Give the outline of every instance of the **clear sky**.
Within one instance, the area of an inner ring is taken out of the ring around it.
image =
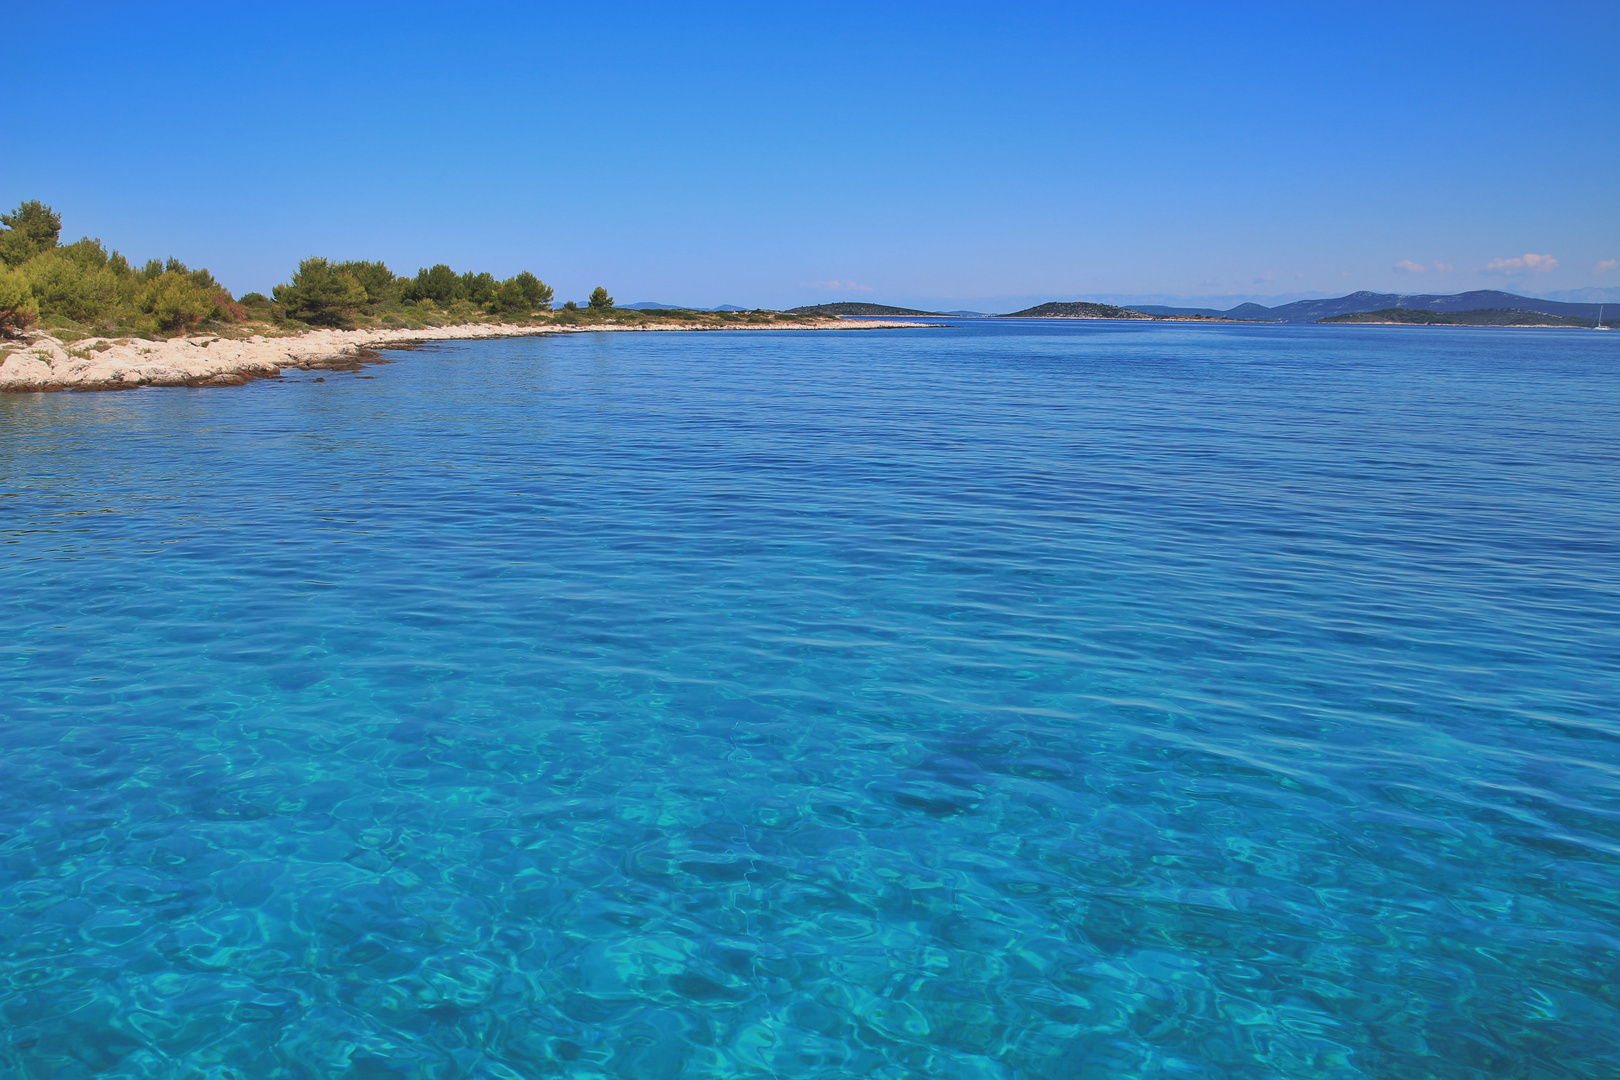
[[[216,4],[3,2],[13,57],[0,81],[0,202],[39,197],[63,213],[65,234],[97,236],[136,259],[174,254],[243,293],[284,281],[300,257],[380,258],[404,273],[437,261],[505,276],[527,267],[575,299],[600,282],[621,301],[783,306],[845,298],[1002,311],[1027,301],[1095,296],[1253,297],[1501,288],[1530,293],[1620,285],[1620,3],[1020,3]]]

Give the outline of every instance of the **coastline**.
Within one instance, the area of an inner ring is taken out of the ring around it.
[[[14,393],[135,389],[144,386],[212,387],[241,385],[255,379],[276,377],[283,369],[346,369],[376,359],[377,350],[438,341],[607,332],[690,332],[770,330],[850,330],[912,328],[941,325],[905,320],[859,321],[838,319],[816,324],[765,324],[689,325],[675,324],[574,326],[478,323],[416,329],[312,330],[273,338],[258,334],[240,339],[203,335],[162,340],[92,338],[67,344],[47,334],[30,334],[0,360],[0,392]]]
[[[1384,327],[1395,326],[1452,329],[1492,330],[1518,329],[1590,331],[1595,327],[1541,323],[1472,323],[1450,322],[1407,322],[1391,320],[1319,320],[1311,324],[1277,324],[1282,325],[1370,326]]]

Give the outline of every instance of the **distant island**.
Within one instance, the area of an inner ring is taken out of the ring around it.
[[[840,317],[884,317],[907,316],[949,317],[977,318],[992,317],[989,313],[972,310],[930,311],[887,305],[859,302],[836,302],[790,308],[788,313],[830,315]]]
[[[796,307],[788,309],[788,314],[845,317],[940,316],[946,313],[928,311],[887,305],[857,302],[838,302]]]
[[[1101,303],[1083,302],[1051,302],[1000,316],[1004,318],[1055,318],[1078,319],[1155,319],[1154,315],[1131,309]]]
[[[1223,317],[1206,315],[1158,314],[1141,310],[1100,303],[1086,302],[1050,302],[997,317],[1008,318],[1046,318],[1177,321],[1233,321]]]
[[[735,305],[722,305],[706,308],[656,302],[647,302],[643,301],[622,305],[626,309],[648,311],[676,311],[683,310],[705,312],[745,312],[753,309]]]
[[[1506,310],[1593,319],[1597,317],[1601,305],[1594,303],[1572,303],[1539,299],[1493,290],[1477,290],[1456,294],[1391,294],[1360,291],[1334,298],[1303,300],[1273,307],[1248,302],[1226,310],[1201,308],[1141,305],[1136,309],[1154,315],[1204,315],[1251,321],[1314,323],[1336,316],[1399,309],[1422,310],[1446,314],[1492,310]]]
[[[1593,327],[1604,305],[1541,300],[1489,289],[1449,295],[1417,295],[1385,294],[1362,291],[1335,298],[1299,301],[1271,308],[1249,302],[1224,311],[1218,309],[1143,305],[1133,308],[1094,302],[1050,302],[999,317],[1008,318],[1045,318],[1302,323],[1362,323],[1503,326]],[[1611,326],[1616,320],[1609,317],[1604,323]],[[1620,310],[1620,305],[1607,305],[1613,311]]]
[[[1448,313],[1425,309],[1387,308],[1376,311],[1350,313],[1319,319],[1319,323],[1342,323],[1400,325],[1530,326],[1559,326],[1592,328],[1597,319],[1585,319],[1573,316],[1554,315],[1520,309],[1494,308]]]

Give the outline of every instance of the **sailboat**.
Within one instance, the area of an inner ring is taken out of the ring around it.
[[[1602,313],[1603,315],[1603,305],[1600,305],[1594,329],[1599,330],[1608,330],[1612,329],[1603,324]]]

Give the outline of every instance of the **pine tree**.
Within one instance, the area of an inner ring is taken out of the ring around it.
[[[16,266],[41,253],[57,247],[61,226],[61,216],[37,199],[22,203],[12,214],[0,214],[0,224],[6,227],[0,234],[0,261],[7,265]]]
[[[285,316],[316,325],[336,326],[343,324],[366,299],[366,289],[349,274],[333,266],[325,258],[313,257],[302,261],[290,284],[276,286],[272,293]]]

